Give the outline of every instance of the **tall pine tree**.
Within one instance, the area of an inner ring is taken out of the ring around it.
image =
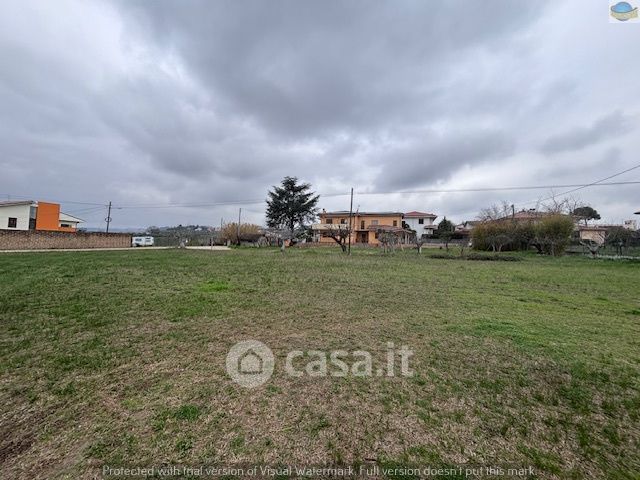
[[[272,191],[268,192],[266,216],[268,226],[274,228],[287,228],[292,238],[294,237],[294,233],[296,226],[303,226],[308,222],[315,220],[317,210],[316,208],[319,198],[311,189],[311,185],[307,183],[298,183],[298,178],[286,176],[282,181],[280,186],[274,186]]]

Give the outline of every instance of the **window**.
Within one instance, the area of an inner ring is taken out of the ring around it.
[[[378,225],[378,220],[372,220],[371,223],[371,225]]]
[[[70,228],[72,227],[71,224],[65,223],[61,223],[60,226],[62,228]]]
[[[419,220],[418,218],[418,223],[422,225],[423,223],[424,225],[424,218],[420,218]]]
[[[363,220],[361,220],[360,225],[360,229],[363,230],[365,229],[365,221]]]
[[[340,219],[340,223],[342,224],[346,224],[347,223],[346,219]]]
[[[397,220],[393,220],[393,226],[396,227],[397,227]]]
[[[17,218],[15,217],[9,217],[8,220],[8,228],[17,228]]]
[[[376,240],[379,238],[379,233],[377,232],[375,232],[374,237]]]
[[[326,224],[331,224],[333,223],[333,219],[329,218],[326,219]]]

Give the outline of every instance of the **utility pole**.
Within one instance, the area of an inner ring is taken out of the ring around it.
[[[353,187],[351,188],[350,203],[349,223],[348,242],[348,255],[352,254],[351,253],[351,242],[352,228],[353,196]]]
[[[241,217],[241,213],[242,209],[240,206],[239,211],[238,219],[237,232],[237,242],[239,246],[240,244],[240,233]]]
[[[515,205],[513,204],[511,205],[512,213],[512,219],[515,219]]]
[[[110,201],[108,205],[108,213],[106,219],[106,233],[109,233],[109,228],[111,220],[111,214],[112,202]]]

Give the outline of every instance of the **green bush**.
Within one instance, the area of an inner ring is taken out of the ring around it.
[[[534,236],[532,240],[532,245],[537,248],[540,253],[556,256],[562,255],[565,251],[571,240],[575,227],[573,220],[569,216],[557,214],[545,217],[534,227]]]
[[[476,226],[472,232],[472,242],[475,250],[480,250],[497,252],[508,251],[523,251],[534,247],[539,253],[553,255],[562,255],[569,244],[574,230],[574,223],[570,216],[557,214],[543,217],[536,223],[531,221],[523,222],[512,221],[507,219],[498,221],[485,222]]]

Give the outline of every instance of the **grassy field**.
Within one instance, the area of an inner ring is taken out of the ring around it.
[[[459,464],[533,466],[537,478],[592,478],[635,479],[640,478],[640,263],[526,256],[519,263],[436,259],[405,252],[384,256],[376,251],[359,251],[347,258],[334,249],[289,251],[242,249],[228,252],[184,251],[79,252],[0,255],[0,365],[1,369],[0,474],[2,478],[73,478],[94,476],[102,465],[289,463],[311,464],[376,462],[381,466],[406,465],[454,466]],[[366,350],[383,357],[388,341],[413,348],[413,377],[289,377],[280,366],[289,350]],[[245,339],[258,339],[272,348],[277,360],[274,376],[262,387],[247,390],[231,381],[225,371],[225,357],[232,344]]]

